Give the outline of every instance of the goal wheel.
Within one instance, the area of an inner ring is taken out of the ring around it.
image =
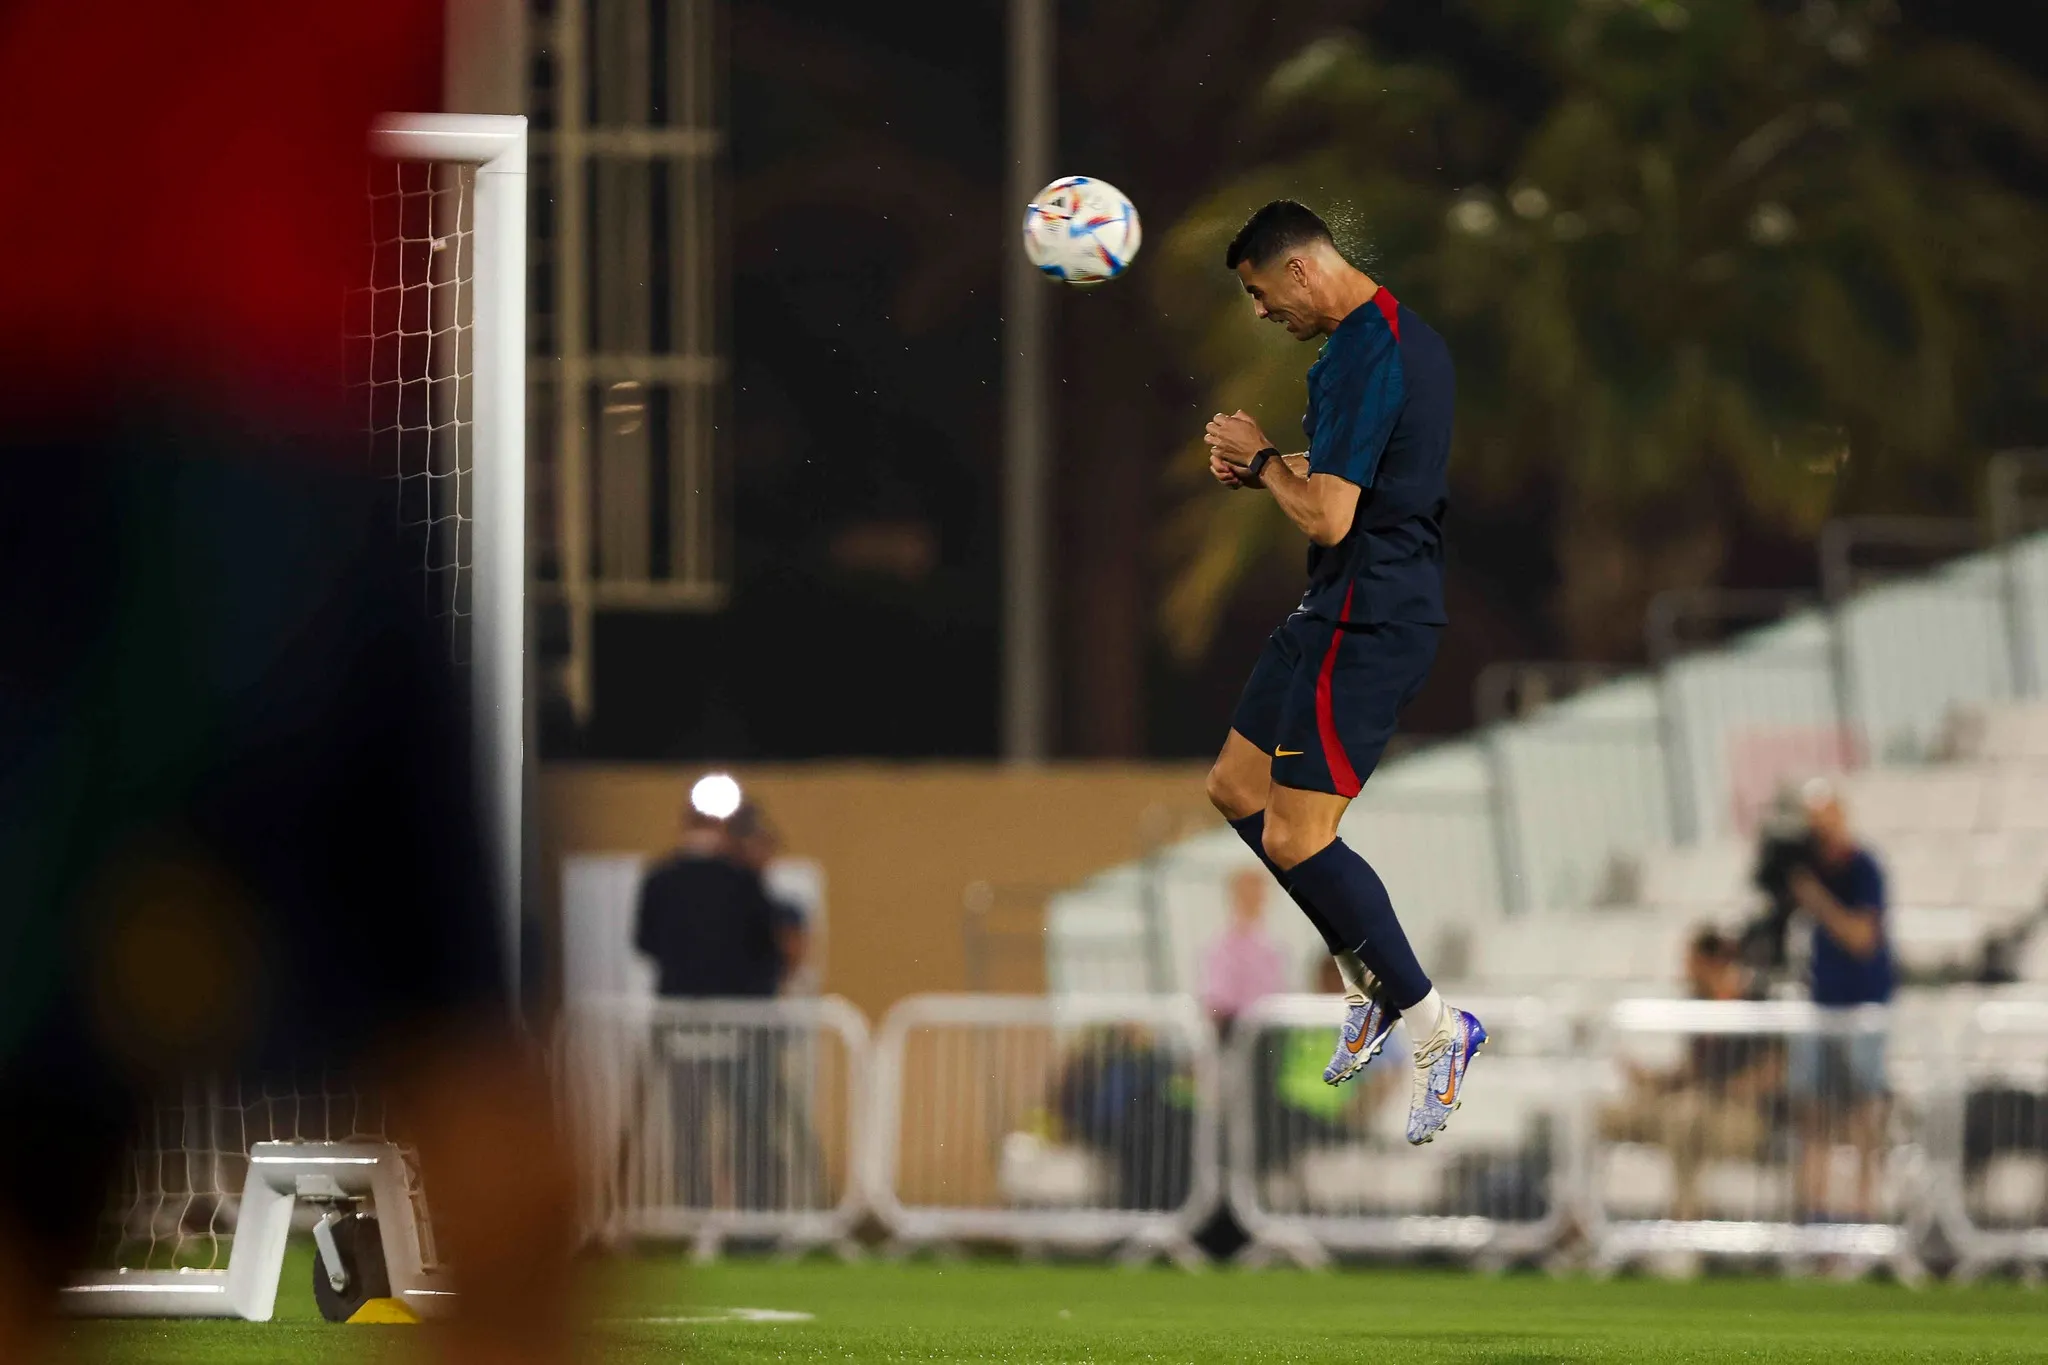
[[[332,1282],[324,1256],[316,1254],[312,1269],[313,1293],[322,1317],[331,1322],[347,1322],[368,1300],[390,1297],[389,1278],[377,1220],[372,1214],[357,1212],[335,1218],[327,1225],[345,1277],[339,1288]]]

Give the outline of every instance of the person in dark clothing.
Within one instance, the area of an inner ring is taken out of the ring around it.
[[[753,998],[774,996],[802,956],[804,923],[800,912],[770,894],[761,871],[774,841],[756,807],[742,805],[723,818],[692,805],[685,814],[683,841],[676,852],[648,873],[639,892],[634,943],[657,967],[657,992],[664,998]]]
[[[1873,1218],[1889,1107],[1884,1008],[1894,995],[1896,971],[1886,923],[1887,901],[1884,874],[1874,856],[1854,840],[1841,799],[1829,783],[1816,779],[1802,791],[1816,854],[1813,865],[1793,872],[1790,885],[1802,911],[1812,922],[1811,996],[1826,1022],[1821,1031],[1793,1038],[1789,1083],[1801,1121],[1799,1193],[1803,1216],[1817,1220],[1829,1216],[1832,1149],[1844,1139],[1857,1150],[1858,1166],[1853,1217]]]
[[[679,849],[649,872],[640,888],[634,942],[657,966],[657,991],[665,1000],[766,999],[776,995],[803,955],[804,927],[801,912],[772,896],[762,874],[777,842],[756,807],[741,803],[731,778],[713,774],[694,787]],[[670,1010],[657,1016],[653,1052],[666,1076],[680,1200],[691,1207],[777,1208],[790,1186],[783,1134],[790,1110],[782,1081],[786,1038],[774,1025],[737,1027]]]

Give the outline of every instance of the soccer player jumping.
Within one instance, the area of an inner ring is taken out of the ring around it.
[[[1323,220],[1301,204],[1278,200],[1254,212],[1229,246],[1225,264],[1238,274],[1258,318],[1283,325],[1296,340],[1326,339],[1308,378],[1307,453],[1282,455],[1247,413],[1217,414],[1206,429],[1211,472],[1225,488],[1267,491],[1309,539],[1307,589],[1298,608],[1274,631],[1252,672],[1207,785],[1210,798],[1320,931],[1347,985],[1347,1015],[1325,1082],[1340,1085],[1377,1053],[1396,1019],[1408,1021],[1415,1063],[1407,1136],[1415,1144],[1431,1141],[1458,1105],[1467,1068],[1487,1037],[1477,1018],[1444,1002],[1418,963],[1379,876],[1337,833],[1341,816],[1383,754],[1402,708],[1418,693],[1434,660],[1443,614],[1442,533],[1454,395],[1453,365],[1442,337],[1341,256]]]

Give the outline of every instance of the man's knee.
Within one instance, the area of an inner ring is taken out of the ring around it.
[[[1245,780],[1242,776],[1232,773],[1223,760],[1219,759],[1208,772],[1206,782],[1207,795],[1212,804],[1226,819],[1237,820],[1253,814],[1263,807],[1264,787]]]
[[[1284,816],[1269,808],[1263,831],[1263,845],[1268,858],[1284,872],[1318,853],[1332,841],[1333,836],[1327,830]]]

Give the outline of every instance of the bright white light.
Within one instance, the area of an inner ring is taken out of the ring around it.
[[[729,818],[739,809],[741,802],[741,789],[734,778],[724,773],[708,774],[696,782],[691,790],[690,799],[692,807],[700,813],[711,818],[721,820]]]

